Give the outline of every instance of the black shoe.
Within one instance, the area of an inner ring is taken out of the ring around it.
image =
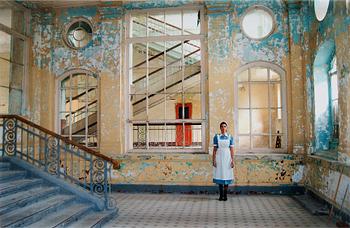
[[[220,196],[218,200],[221,201],[225,200],[224,199],[224,190],[222,184],[220,187],[219,185],[219,190]]]
[[[227,189],[224,189],[223,192],[223,201],[227,201]]]

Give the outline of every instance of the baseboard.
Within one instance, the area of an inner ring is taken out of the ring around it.
[[[136,184],[112,184],[112,191],[118,192],[135,193],[142,193],[146,192],[157,193],[177,193],[200,194],[215,194],[219,191],[217,186],[197,186],[175,185],[158,185]],[[234,194],[268,194],[287,195],[304,194],[305,190],[303,186],[293,185],[282,185],[278,186],[229,186],[229,193]]]

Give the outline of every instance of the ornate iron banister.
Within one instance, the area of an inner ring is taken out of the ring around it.
[[[0,115],[0,127],[2,135],[1,139],[2,145],[2,156],[14,156],[30,163],[41,170],[80,187],[92,194],[104,200],[106,209],[115,208],[115,204],[110,196],[111,188],[111,175],[112,169],[119,169],[119,162],[113,159],[61,136],[30,121],[18,115]]]

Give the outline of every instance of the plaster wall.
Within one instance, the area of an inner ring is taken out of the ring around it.
[[[323,156],[329,152],[322,150],[327,150],[332,129],[330,125],[329,113],[326,113],[324,104],[328,101],[321,100],[328,92],[328,86],[323,85],[328,73],[327,66],[321,65],[329,63],[334,52],[337,59],[337,66],[339,93],[339,109],[340,125],[339,144],[338,148],[334,151],[337,156],[334,156],[329,160],[322,157],[311,156],[306,159],[305,185],[321,197],[349,213],[349,194],[347,189],[350,185],[349,160],[349,124],[350,120],[349,115],[349,90],[350,86],[349,81],[349,37],[350,19],[349,15],[346,11],[345,1],[331,1],[325,19],[320,22],[316,20],[313,5],[303,2],[301,10],[302,14],[302,31],[304,38],[302,42],[302,46],[304,54],[305,89],[306,99],[306,104],[305,108],[307,116],[305,120],[306,130],[306,141],[308,153],[316,153]],[[315,92],[318,86],[324,86],[319,94]]]
[[[212,185],[211,145],[201,154],[171,154],[166,151],[159,154],[133,154],[125,153],[126,116],[125,103],[128,98],[125,91],[125,73],[123,67],[126,56],[124,55],[123,30],[126,22],[122,20],[125,10],[145,8],[157,8],[179,6],[188,3],[179,1],[167,3],[154,1],[156,3],[129,3],[121,7],[85,7],[34,12],[31,24],[32,28],[32,55],[28,96],[30,100],[26,112],[31,119],[50,129],[55,129],[55,111],[57,107],[56,95],[58,78],[73,69],[86,69],[99,76],[99,136],[100,152],[120,160],[122,165],[120,170],[113,171],[113,183],[151,184]],[[265,1],[241,1],[236,4],[227,4],[222,7],[214,2],[207,2],[206,29],[208,33],[203,50],[207,58],[203,59],[206,70],[205,75],[205,99],[206,110],[204,118],[208,121],[208,135],[206,143],[210,145],[214,134],[218,132],[218,126],[221,121],[227,121],[229,125],[229,132],[234,134],[236,115],[234,110],[235,102],[234,80],[236,71],[246,64],[258,61],[268,62],[277,66],[285,71],[288,139],[286,154],[254,155],[237,155],[235,159],[236,163],[235,172],[236,183],[240,185],[274,185],[303,183],[303,167],[300,163],[301,157],[292,154],[304,153],[305,133],[309,140],[313,139],[313,125],[303,111],[306,106],[311,116],[313,98],[304,99],[305,85],[309,95],[312,87],[311,54],[307,49],[317,46],[311,41],[303,41],[300,36],[301,32],[311,36],[310,29],[306,28],[304,18],[299,16],[299,10],[306,12],[305,6],[295,9],[279,1]],[[240,27],[240,20],[246,9],[255,4],[264,5],[273,11],[276,24],[274,31],[269,37],[260,41],[252,40],[245,36]],[[85,17],[91,21],[95,32],[92,42],[85,48],[78,50],[69,49],[62,40],[63,28],[75,17]],[[349,79],[343,79],[345,84],[349,83]],[[343,112],[349,114],[348,107]],[[348,141],[343,138],[342,145]],[[304,132],[306,124],[308,131]]]
[[[157,155],[144,154],[119,156],[118,158],[121,162],[121,166],[120,170],[114,170],[112,176],[114,183],[119,184],[140,184],[163,185],[184,185],[207,186],[213,185],[212,180],[212,172],[211,159],[205,154],[168,154],[164,153]],[[250,156],[236,156],[235,161],[234,175],[235,181],[235,185],[242,186],[276,186],[294,184],[303,184],[303,166],[301,162],[301,157],[290,155],[258,155],[254,156]]]
[[[343,210],[348,213],[350,213],[350,167],[338,162],[323,159],[319,157],[314,156],[307,159],[307,165],[305,171],[305,186],[309,189],[313,191],[317,194],[322,198],[336,206],[339,209]]]

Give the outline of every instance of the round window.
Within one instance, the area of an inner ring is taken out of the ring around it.
[[[261,39],[265,38],[270,35],[273,31],[274,24],[273,13],[268,8],[261,6],[253,6],[247,10],[242,20],[241,25],[243,31],[249,38],[254,39]]]
[[[329,0],[314,0],[314,6],[316,17],[318,21],[322,21],[325,17],[326,16],[329,4]]]
[[[83,18],[79,18],[73,22],[68,25],[66,29],[65,41],[69,47],[76,49],[78,49],[84,47],[91,41],[92,37],[92,27],[89,21]]]

